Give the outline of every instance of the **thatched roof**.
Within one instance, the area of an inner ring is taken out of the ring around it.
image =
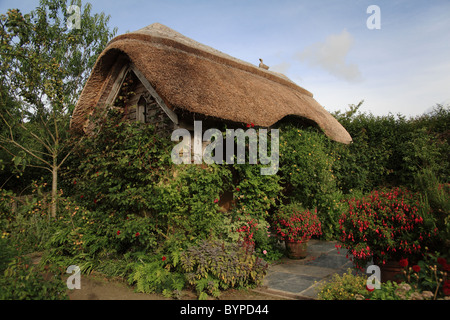
[[[175,111],[179,109],[240,123],[253,123],[258,126],[269,127],[288,115],[294,115],[313,120],[331,139],[344,143],[351,143],[351,138],[347,131],[315,100],[310,92],[300,87],[283,75],[267,70],[237,59],[186,37],[168,27],[155,23],[137,31],[121,35],[113,39],[99,57],[74,111],[71,124],[73,130],[82,132],[88,114],[92,112],[93,108],[105,102],[106,92],[111,89],[114,74],[113,67],[121,58],[124,63],[131,62],[145,77],[169,108]]]

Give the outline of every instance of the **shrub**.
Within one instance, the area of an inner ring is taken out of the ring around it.
[[[319,287],[318,298],[320,300],[360,300],[365,299],[365,295],[367,294],[366,285],[367,277],[363,275],[354,275],[351,269],[348,269],[342,276],[338,274],[334,274],[331,280],[323,284]]]
[[[417,289],[405,282],[398,283],[390,281],[381,284],[379,289],[369,291],[367,288],[367,276],[359,274],[353,274],[352,269],[348,269],[341,277],[339,274],[334,274],[331,281],[324,283],[319,287],[318,298],[320,300],[428,300],[433,299],[433,293],[430,291]]]
[[[0,272],[2,275],[0,278],[0,300],[63,300],[68,299],[66,292],[67,288],[65,283],[61,278],[61,272],[55,268],[47,269],[40,268],[31,264],[30,258],[23,256],[17,256],[17,251],[12,248],[6,239],[1,238],[0,241]]]
[[[450,254],[450,183],[443,183],[438,179],[433,171],[429,169],[424,169],[417,174],[415,180],[416,188],[421,195],[421,205],[425,211],[431,211],[427,222],[430,226],[430,228],[438,228],[439,236],[435,243],[431,244],[433,249],[437,249],[446,254]]]
[[[151,250],[156,241],[161,244],[170,234],[178,233],[181,245],[193,240],[215,236],[217,227],[222,218],[219,206],[220,197],[230,185],[231,173],[227,166],[177,165],[170,164],[170,150],[172,143],[167,139],[160,137],[152,126],[122,121],[121,114],[111,113],[103,120],[102,129],[95,135],[87,136],[77,152],[79,163],[72,163],[65,176],[73,183],[67,185],[76,196],[78,202],[90,212],[89,220],[100,223],[94,233],[108,241],[114,237],[114,245],[121,243],[121,247],[112,249],[123,252],[139,243],[137,250]],[[117,230],[121,230],[118,239],[115,238]],[[139,231],[139,237],[132,236]]]
[[[233,194],[234,206],[237,213],[242,215],[249,214],[254,218],[259,220],[267,218],[275,209],[281,200],[283,188],[280,177],[279,175],[261,175],[260,169],[263,165],[240,164],[232,164],[233,176],[233,181],[235,181]]]
[[[423,259],[419,261],[416,265],[412,265],[406,264],[403,269],[403,275],[404,281],[414,288],[416,290],[423,292],[430,292],[431,294],[430,298],[435,299],[446,297],[450,297],[450,281],[449,277],[450,267],[446,259],[441,256],[438,252],[433,254],[429,253],[425,255]]]
[[[50,201],[49,197],[43,191],[46,184],[39,184],[33,181],[32,188],[32,194],[18,201],[13,193],[1,190],[0,221],[0,228],[2,232],[2,237],[6,237],[17,246],[22,253],[26,253],[43,250],[47,241],[54,232],[55,228],[50,222],[49,211],[49,205]],[[17,205],[15,212],[12,212],[12,205],[15,201]]]
[[[185,285],[185,279],[183,274],[170,270],[170,265],[166,262],[167,260],[165,256],[158,255],[154,257],[152,262],[135,263],[133,270],[128,277],[128,283],[136,285],[136,291],[147,293],[163,293],[163,295],[169,297],[173,296],[178,297]]]
[[[327,153],[326,146],[327,139],[323,134],[311,129],[302,130],[292,125],[287,125],[280,128],[281,135],[280,140],[280,173],[285,183],[285,195],[293,201],[302,203],[305,208],[313,208],[318,206],[321,195],[332,193],[336,190],[336,184],[335,177],[332,171],[332,165],[335,160],[333,156]]]
[[[337,119],[352,136],[353,143],[346,145],[330,142],[328,146],[329,153],[334,155],[338,160],[333,163],[333,170],[338,182],[338,187],[346,194],[357,189],[367,192],[380,187],[403,185],[410,188],[414,187],[414,175],[422,169],[430,168],[447,181],[450,175],[448,156],[450,147],[448,143],[449,137],[446,124],[450,116],[450,108],[437,105],[432,112],[415,118],[406,119],[406,117],[399,115],[376,116],[357,111],[363,104],[362,100],[358,105],[351,105],[350,110],[344,113],[334,113]]]
[[[148,199],[153,215],[158,219],[158,227],[162,232],[173,233],[179,233],[185,235],[185,240],[190,241],[194,239],[204,239],[210,237],[216,237],[218,233],[217,227],[221,222],[223,213],[219,209],[219,205],[220,197],[229,186],[231,174],[227,167],[218,165],[212,165],[204,168],[196,165],[181,165],[176,168],[177,176],[157,184],[154,188],[154,194]]]
[[[188,283],[196,288],[200,299],[206,298],[208,294],[215,296],[219,295],[219,289],[237,288],[241,288],[260,284],[266,273],[268,265],[264,260],[254,255],[252,251],[244,247],[234,243],[228,243],[221,241],[207,241],[205,240],[194,246],[191,246],[180,254],[180,268],[185,272]]]
[[[405,189],[395,188],[384,191],[375,191],[360,199],[349,199],[349,211],[343,213],[339,221],[341,232],[340,240],[352,255],[356,267],[364,267],[373,257],[376,264],[383,264],[388,260],[398,260],[405,256],[414,259],[419,259],[426,251],[426,245],[437,235],[437,228],[429,229],[423,224],[429,212],[419,213],[418,204],[420,199],[418,194],[409,191]]]
[[[313,236],[321,236],[321,224],[316,213],[312,213],[311,211],[302,209],[298,203],[293,203],[291,204],[282,206],[274,217],[272,226],[276,230],[277,234],[281,236],[283,240],[290,241],[307,241]]]
[[[304,208],[317,208],[317,213],[322,223],[323,238],[328,239],[332,239],[336,234],[338,230],[339,208],[339,202],[342,195],[338,189],[337,180],[335,175],[336,169],[340,162],[341,155],[338,155],[334,148],[338,148],[322,133],[313,128],[303,129],[293,125],[288,124],[281,127],[280,148],[280,175],[284,184],[284,189],[283,194],[287,198],[285,202],[297,202],[302,204]]]

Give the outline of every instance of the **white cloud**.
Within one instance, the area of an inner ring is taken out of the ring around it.
[[[318,42],[313,44],[306,48],[301,52],[296,54],[295,58],[301,61],[307,62],[310,66],[320,67],[336,77],[344,79],[350,82],[356,82],[362,79],[361,73],[358,66],[356,64],[347,62],[346,58],[353,44],[354,40],[352,35],[345,29],[339,34],[333,34],[327,37],[324,42]]]

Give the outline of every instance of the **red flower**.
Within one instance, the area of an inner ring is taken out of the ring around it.
[[[251,127],[254,127],[254,123],[251,123]]]
[[[413,266],[412,267],[413,271],[417,273],[421,270],[420,266],[416,265],[415,265]]]
[[[366,285],[366,289],[370,292],[374,291],[375,287],[370,285]]]
[[[75,179],[73,183],[75,186],[77,182],[76,181]]]
[[[406,259],[402,259],[399,261],[399,265],[404,268],[404,267],[408,266],[408,260]]]
[[[162,261],[165,261],[166,259],[166,257],[164,255],[162,258]]]
[[[443,288],[443,293],[448,296],[449,294],[450,296],[450,280],[446,280],[444,283]]]
[[[83,199],[84,197],[84,195],[82,195],[81,194],[80,199]]]
[[[447,264],[445,259],[441,257],[437,259],[437,261],[441,266],[445,267],[446,263]]]
[[[218,201],[220,200],[216,199],[215,198],[214,203],[218,203]]]
[[[250,128],[251,124],[247,124],[247,128]]]
[[[236,188],[236,191],[240,191],[240,188]]]
[[[120,234],[120,230],[118,230],[117,233],[118,236]]]
[[[139,232],[136,232],[135,237],[137,237],[141,234]]]

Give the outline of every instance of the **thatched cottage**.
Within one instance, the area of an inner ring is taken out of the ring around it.
[[[325,134],[335,141],[347,144],[351,142],[351,137],[338,121],[325,110],[313,97],[311,93],[293,82],[283,75],[237,59],[195,41],[163,25],[156,23],[139,30],[115,37],[100,55],[84,88],[72,116],[71,127],[75,132],[83,133],[89,130],[88,116],[96,110],[116,106],[123,107],[128,119],[152,123],[162,130],[173,130],[177,128],[192,129],[193,120],[219,121],[239,125],[251,123],[261,127],[272,127],[287,116],[314,122]]]

